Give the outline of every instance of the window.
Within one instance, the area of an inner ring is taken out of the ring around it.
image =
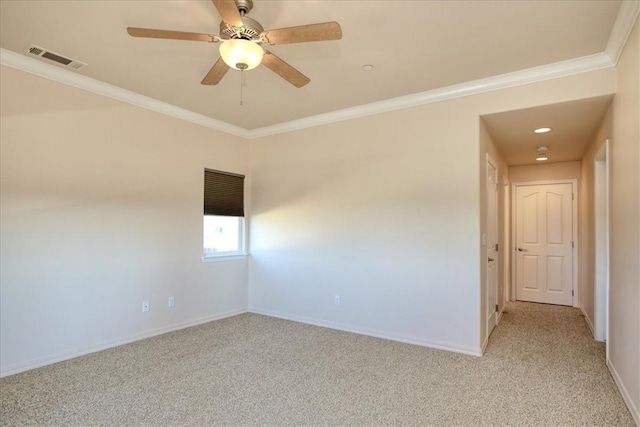
[[[225,172],[215,171],[205,169],[204,180],[203,251],[203,260],[221,257],[244,255],[244,176]]]

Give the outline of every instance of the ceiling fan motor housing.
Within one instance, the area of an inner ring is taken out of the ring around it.
[[[249,13],[252,9],[253,7],[253,0],[235,0],[238,10],[241,14],[242,15]]]
[[[220,27],[220,38],[224,40],[235,39],[258,40],[260,39],[260,34],[265,31],[259,22],[251,18],[242,15],[243,27],[234,27],[224,22],[221,22]]]

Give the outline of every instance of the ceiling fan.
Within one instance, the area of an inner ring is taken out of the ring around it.
[[[220,35],[144,28],[128,27],[126,32],[134,37],[169,39],[221,43],[219,51],[221,56],[201,82],[204,85],[217,85],[230,68],[244,71],[252,69],[262,64],[296,87],[301,87],[309,83],[310,79],[274,54],[264,49],[261,45],[274,45],[327,40],[337,40],[342,38],[342,31],[338,22],[327,22],[265,31],[260,23],[246,15],[253,7],[253,0],[212,0],[222,19],[220,26]]]

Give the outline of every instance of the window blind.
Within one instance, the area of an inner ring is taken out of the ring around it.
[[[239,217],[244,217],[244,176],[240,175],[205,169],[204,180],[204,215],[234,216]]]

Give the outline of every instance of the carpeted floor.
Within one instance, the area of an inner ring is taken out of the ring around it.
[[[484,357],[478,358],[358,335],[251,314],[246,314],[163,335],[24,373],[0,379],[0,425],[152,425],[367,425],[562,425],[633,426],[633,421],[604,363],[604,344],[594,342],[578,309],[526,303],[509,303],[501,322],[495,329]]]

